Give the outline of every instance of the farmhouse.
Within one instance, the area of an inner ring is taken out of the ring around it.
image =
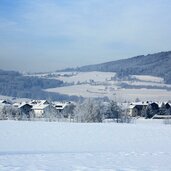
[[[133,117],[140,116],[141,116],[141,115],[143,108],[146,108],[149,104],[148,100],[147,102],[139,102],[131,103],[129,107],[129,111],[128,114]]]
[[[51,115],[58,112],[57,111],[55,108],[56,107],[54,107],[50,104],[37,104],[32,107],[32,112],[33,112],[35,117],[37,118],[41,118],[47,115],[50,115],[51,113]]]
[[[67,102],[54,102],[53,105],[56,109],[57,111],[61,112],[70,104]]]
[[[74,111],[75,105],[73,102],[54,102],[53,105],[56,109],[58,113],[62,113],[62,114],[65,118],[68,117],[70,116],[68,115],[72,115]]]
[[[31,110],[32,110],[32,106],[26,103],[22,103],[22,104],[18,106],[19,110],[23,113],[27,115],[29,118],[30,114]]]
[[[161,103],[153,102],[140,102],[136,103],[131,103],[129,107],[129,115],[133,117],[140,116],[151,118],[157,119],[162,118],[164,118],[165,116],[164,117],[165,114],[167,119],[168,116],[167,115],[171,115],[171,107],[170,103],[166,102],[159,102]],[[159,114],[160,116],[158,116]],[[163,116],[161,116],[162,114]]]
[[[18,110],[22,113],[20,114],[24,114],[28,117],[30,117],[30,113],[32,110],[32,105],[29,104],[25,102],[20,102],[22,103],[14,103],[13,106],[14,107],[18,109],[20,109]]]
[[[149,102],[149,106],[153,109],[151,110],[159,110],[159,106],[158,103],[154,102],[150,103]]]

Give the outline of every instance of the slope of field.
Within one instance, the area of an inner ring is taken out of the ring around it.
[[[90,72],[53,72],[49,74],[50,73],[44,74],[35,74],[30,76],[35,76],[43,78],[47,78],[56,79],[60,80],[64,82],[77,84],[79,81],[80,83],[87,82],[91,82],[92,80],[96,82],[104,82],[108,80],[111,80],[111,77],[114,77],[116,73],[112,72],[101,72],[94,71]]]
[[[108,97],[109,99],[116,100],[119,102],[130,101],[135,101],[136,98],[138,98],[142,101],[150,101],[148,100],[154,101],[158,101],[160,102],[165,101],[169,101],[171,98],[171,91],[156,89],[119,89],[115,86],[108,86],[108,88],[105,87],[107,86],[93,86],[88,84],[86,84],[81,85],[76,85],[65,87],[64,87],[49,89],[46,91],[52,92],[56,92],[64,94],[80,96],[88,98],[99,97],[99,98]]]
[[[126,124],[106,123],[98,124],[64,123],[30,122],[0,121],[0,171],[7,171],[52,171],[56,170],[63,171],[65,170],[70,171],[171,171],[171,151],[170,147],[171,143],[171,127],[160,123],[148,124],[143,122],[134,124]]]
[[[46,91],[50,92],[54,92],[63,94],[80,96],[87,97],[108,97],[115,100],[122,102],[126,100],[127,101],[133,101],[137,98],[138,98],[143,101],[150,101],[148,100],[157,101],[166,101],[171,100],[171,85],[165,84],[162,78],[158,77],[144,75],[140,76],[136,75],[131,76],[128,80],[121,80],[117,78],[115,73],[107,72],[76,72],[78,73],[72,72],[59,72],[61,73],[55,72],[57,73],[53,73],[53,79],[58,79],[64,82],[71,83],[72,83],[72,85],[63,87],[59,87],[50,89],[46,89]],[[44,77],[48,78],[48,74],[43,76]]]

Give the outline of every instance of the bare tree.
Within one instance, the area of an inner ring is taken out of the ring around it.
[[[77,105],[74,111],[75,115],[75,119],[76,117],[77,121],[84,122],[102,122],[103,116],[103,114],[101,110],[101,102],[99,101],[97,101],[93,99],[88,98],[90,99],[87,99],[81,103],[77,104]]]

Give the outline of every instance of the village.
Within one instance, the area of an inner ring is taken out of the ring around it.
[[[46,100],[33,100],[25,102],[26,101],[18,102],[12,102],[8,100],[0,100],[1,116],[1,120],[9,119],[7,115],[11,115],[15,118],[18,114],[18,117],[22,120],[32,118],[42,118],[47,117],[47,115],[55,116],[54,115],[58,118],[62,116],[59,114],[66,112],[64,113],[69,113],[69,111],[74,104],[70,102],[49,102]],[[63,116],[67,117],[64,115],[63,115]]]
[[[133,119],[143,118],[148,119],[171,119],[171,102],[154,102],[150,101],[142,102],[141,101],[131,102],[118,103],[113,101],[103,101],[88,99],[82,102],[60,101],[37,100],[23,101],[18,102],[7,100],[0,100],[0,120],[36,120],[55,121],[78,122],[104,122],[110,120],[121,122],[127,122]]]

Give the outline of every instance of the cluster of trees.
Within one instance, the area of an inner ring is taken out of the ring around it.
[[[171,71],[169,71],[164,74],[164,79],[167,84],[171,84]]]
[[[2,95],[16,97],[22,98],[39,99],[61,100],[72,100],[77,101],[79,98],[76,96],[69,96],[57,93],[55,93],[43,91],[43,89],[59,87],[63,86],[66,84],[59,80],[53,79],[47,79],[35,77],[28,76],[24,76],[18,72],[12,71],[6,71],[0,70],[0,94]]]
[[[44,114],[41,119],[48,121],[59,121],[62,119],[68,119],[68,121],[79,122],[102,122],[106,119],[109,119],[116,122],[128,122],[132,121],[130,119],[122,110],[117,104],[117,103],[113,101],[105,102],[101,100],[95,99],[86,99],[76,104],[72,104],[67,107],[62,111],[51,110],[47,111]],[[7,106],[5,106],[1,108],[0,109],[0,119],[3,120],[32,120],[36,119],[33,111],[32,111],[27,115],[23,113],[19,109],[14,107],[11,105]]]
[[[86,100],[81,103],[80,103],[76,106],[74,114],[75,114],[74,118],[75,117],[79,119],[79,121],[84,122],[101,122],[105,119],[113,119],[117,121],[115,122],[121,122],[122,116],[122,111],[120,107],[118,106],[116,102],[112,101],[108,102],[104,102],[100,100],[90,99],[86,99]]]
[[[133,85],[126,83],[121,83],[118,85],[122,88],[131,89],[143,89],[141,88],[150,89],[161,89],[162,91],[162,89],[166,90],[171,91],[171,88],[166,86],[162,86],[148,85]]]
[[[26,120],[28,117],[26,114],[21,112],[22,111],[17,108],[12,106],[12,105],[9,105],[5,106],[0,106],[0,120]]]

